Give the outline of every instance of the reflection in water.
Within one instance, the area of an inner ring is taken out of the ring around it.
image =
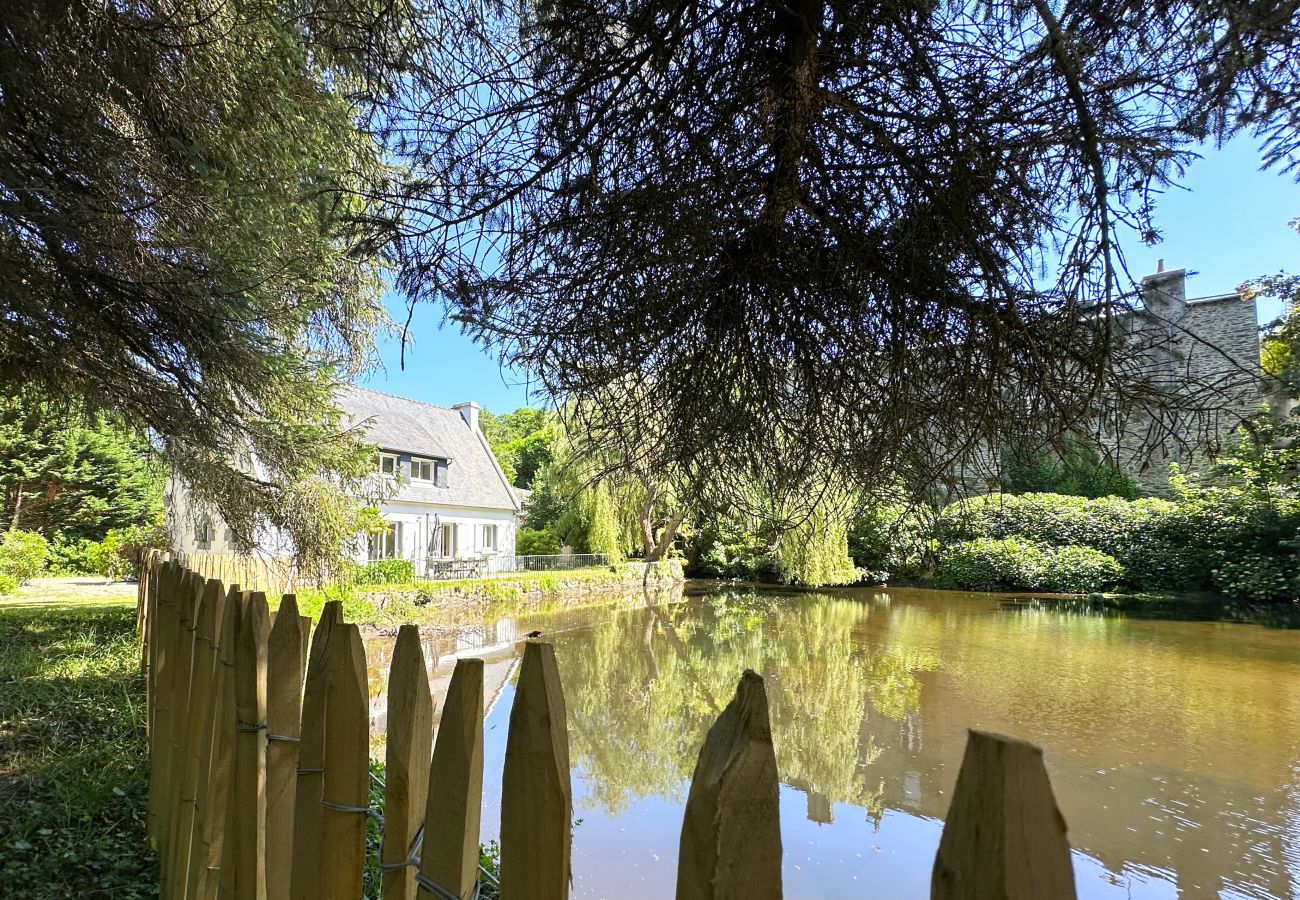
[[[555,643],[568,705],[575,783],[574,896],[659,899],[672,893],[681,805],[702,737],[748,667],[766,678],[781,781],[786,895],[795,898],[880,896],[927,897],[929,869],[970,726],[1017,735],[1042,746],[1075,851],[1081,897],[1300,897],[1300,633],[1227,623],[1135,620],[1043,604],[1008,606],[989,596],[898,590],[837,592],[833,595],[722,592],[639,608],[591,610],[501,621],[482,629],[429,637],[426,647],[439,703],[456,653],[481,653],[488,662],[488,803],[484,825],[494,821],[517,635],[538,627]],[[379,688],[392,643],[371,642],[372,684]]]

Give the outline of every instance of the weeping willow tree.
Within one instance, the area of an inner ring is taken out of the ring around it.
[[[727,593],[712,596],[693,605],[672,604],[625,612],[612,621],[572,635],[570,644],[558,657],[565,686],[573,758],[591,789],[590,802],[614,814],[632,801],[652,797],[682,799],[703,736],[734,693],[738,673],[750,667],[765,677],[781,781],[841,803],[851,803],[874,810],[881,805],[881,773],[873,770],[892,729],[920,707],[920,676],[939,667],[932,652],[905,649],[887,638],[875,646],[863,640],[863,630],[876,611],[870,604],[815,595],[795,604],[753,594]]]
[[[847,584],[859,580],[860,574],[849,555],[847,517],[819,505],[809,512],[801,523],[781,536],[778,547],[782,576],[786,582],[813,586]]]

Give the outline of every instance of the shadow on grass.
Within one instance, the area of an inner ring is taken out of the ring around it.
[[[156,897],[157,864],[146,837],[148,768],[145,753],[145,703],[143,678],[139,671],[133,606],[101,604],[17,604],[0,607],[0,811],[0,877],[6,896],[122,898]]]

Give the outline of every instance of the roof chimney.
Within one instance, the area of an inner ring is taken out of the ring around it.
[[[1143,277],[1141,287],[1142,304],[1149,313],[1167,321],[1177,320],[1183,313],[1186,303],[1186,269],[1165,270],[1163,259],[1158,262],[1156,273]]]
[[[480,408],[476,402],[469,401],[453,405],[453,409],[459,412],[462,417],[472,430],[479,431],[479,412]]]

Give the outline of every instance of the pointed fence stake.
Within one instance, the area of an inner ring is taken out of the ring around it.
[[[445,699],[430,770],[427,804],[424,817],[425,831],[421,853],[420,876],[462,900],[472,897],[478,877],[483,760],[484,664],[480,658],[465,658],[457,661]],[[422,900],[439,896],[421,886],[418,896]]]
[[[416,868],[405,864],[410,856],[425,813],[432,747],[432,698],[417,626],[406,624],[399,629],[389,676],[385,780],[384,830],[381,854],[384,900],[416,900]]]
[[[566,900],[569,891],[572,806],[566,711],[552,644],[531,641],[526,643],[510,719],[503,775],[501,843],[501,900]]]
[[[306,657],[306,644],[294,594],[285,594],[281,600],[267,643],[266,818],[266,889],[269,900],[289,900],[292,872],[294,811],[299,751],[301,706]]]
[[[365,654],[357,625],[346,624],[335,627],[328,650],[323,768],[321,840],[324,853],[314,862],[321,870],[321,897],[325,900],[357,900],[362,894],[370,778],[369,761],[369,713]]]
[[[687,800],[680,841],[676,898],[680,900],[779,900],[782,896],[781,867],[782,856],[777,769],[764,682],[755,672],[744,671],[734,697],[710,729],[699,754]]]
[[[242,592],[239,585],[230,585],[227,590],[216,649],[218,662],[214,670],[215,679],[213,712],[212,763],[207,793],[210,805],[204,821],[204,844],[206,851],[203,871],[199,873],[200,887],[198,896],[209,899],[218,896],[223,883],[229,885],[233,877],[229,860],[232,854],[229,833],[232,810],[235,737],[237,730],[235,687],[235,665],[236,643],[247,595]]]
[[[302,707],[297,786],[295,794],[294,835],[291,888],[294,900],[317,900],[321,892],[321,877],[320,873],[322,808],[320,802],[322,796],[327,654],[334,629],[342,624],[341,601],[326,602],[310,645]]]
[[[1057,807],[1039,747],[1004,736],[971,730],[939,846],[932,876],[931,897],[935,900],[1033,900],[1073,900],[1076,894],[1065,822]]]
[[[269,614],[265,594],[252,591],[245,602],[236,643],[235,662],[235,695],[237,726],[235,743],[234,812],[233,830],[234,896],[244,900],[264,900],[266,893],[265,872],[266,702],[267,643],[269,631]]]

